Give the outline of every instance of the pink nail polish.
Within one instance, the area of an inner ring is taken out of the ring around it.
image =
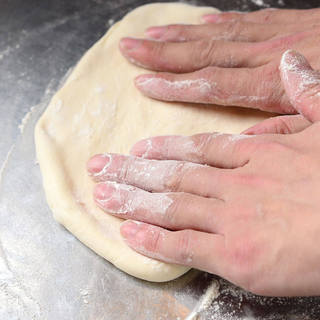
[[[147,36],[148,36],[153,39],[159,39],[164,35],[166,31],[166,27],[153,27],[149,28],[146,32]]]
[[[139,47],[141,44],[142,43],[140,39],[129,38],[125,38],[120,41],[120,46],[123,50],[130,51],[135,49]]]

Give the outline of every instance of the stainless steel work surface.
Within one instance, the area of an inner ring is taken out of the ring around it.
[[[0,320],[7,320],[72,320],[85,319],[102,320],[117,319],[121,320],[134,319],[144,320],[161,319],[231,319],[286,319],[313,320],[320,319],[320,301],[319,297],[286,299],[258,297],[245,292],[214,276],[194,270],[171,282],[159,284],[136,279],[122,272],[87,248],[54,220],[45,200],[39,168],[35,155],[33,136],[34,125],[66,74],[76,63],[85,51],[102,36],[113,22],[135,7],[151,1],[59,0],[41,1],[37,0],[1,0],[0,5],[0,178]],[[250,0],[213,1],[188,1],[193,4],[214,6],[224,10],[251,10],[271,6],[305,8],[318,6],[318,1],[278,0],[271,1]]]

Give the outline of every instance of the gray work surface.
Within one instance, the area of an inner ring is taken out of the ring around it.
[[[92,46],[106,31],[112,23],[134,8],[151,1],[57,0],[0,0],[0,205],[0,320],[23,320],[40,319],[65,320],[92,319],[96,320],[121,319],[184,319],[195,307],[212,281],[218,281],[220,285],[220,294],[205,311],[200,312],[199,319],[286,319],[313,320],[320,319],[320,298],[262,298],[246,293],[222,280],[209,274],[193,270],[176,280],[168,283],[156,284],[136,279],[121,272],[83,245],[68,232],[54,221],[46,203],[41,183],[41,177],[34,153],[33,134],[34,124],[66,74],[76,63],[86,50]],[[189,1],[193,4],[215,6],[222,10],[254,10],[268,7],[307,8],[316,7],[319,1],[277,0],[233,0]],[[34,105],[32,112],[25,116]]]

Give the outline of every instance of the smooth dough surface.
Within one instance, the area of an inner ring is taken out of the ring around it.
[[[188,271],[187,267],[163,263],[138,254],[127,246],[122,239],[119,230],[122,220],[105,213],[96,206],[92,197],[93,184],[86,170],[86,162],[93,154],[109,152],[128,154],[130,148],[136,141],[150,136],[175,134],[188,135],[204,132],[218,131],[236,133],[260,121],[266,117],[263,113],[247,110],[222,107],[160,102],[144,97],[134,86],[133,81],[134,77],[146,71],[131,64],[122,57],[118,49],[118,43],[121,37],[128,36],[140,37],[144,35],[144,31],[148,26],[176,23],[200,23],[201,16],[206,13],[214,12],[215,8],[195,7],[179,3],[171,3],[163,4],[157,3],[140,7],[131,12],[122,20],[113,26],[82,58],[64,85],[53,98],[48,107],[37,124],[35,134],[36,147],[44,184],[47,200],[56,220],[62,224],[80,240],[97,253],[122,270],[136,277],[152,281],[165,281],[173,279]]]

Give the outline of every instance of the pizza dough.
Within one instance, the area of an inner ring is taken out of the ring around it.
[[[96,206],[92,198],[93,183],[86,170],[86,162],[93,154],[106,152],[127,153],[136,141],[150,136],[174,134],[189,135],[202,132],[219,131],[237,133],[266,117],[260,112],[232,108],[161,102],[144,97],[134,86],[133,81],[134,77],[146,71],[131,64],[124,59],[118,49],[118,43],[121,37],[127,36],[142,37],[146,28],[153,25],[161,25],[175,23],[199,23],[202,14],[214,12],[215,8],[195,7],[179,3],[170,3],[164,4],[156,3],[140,7],[129,13],[124,19],[113,26],[104,37],[91,48],[80,61],[64,85],[54,97],[37,124],[35,132],[36,147],[48,203],[57,221],[62,224],[80,240],[97,253],[122,270],[136,277],[152,281],[167,281],[175,278],[188,271],[187,267],[165,263],[145,257],[129,248],[122,239],[119,230],[122,220],[105,213]]]

